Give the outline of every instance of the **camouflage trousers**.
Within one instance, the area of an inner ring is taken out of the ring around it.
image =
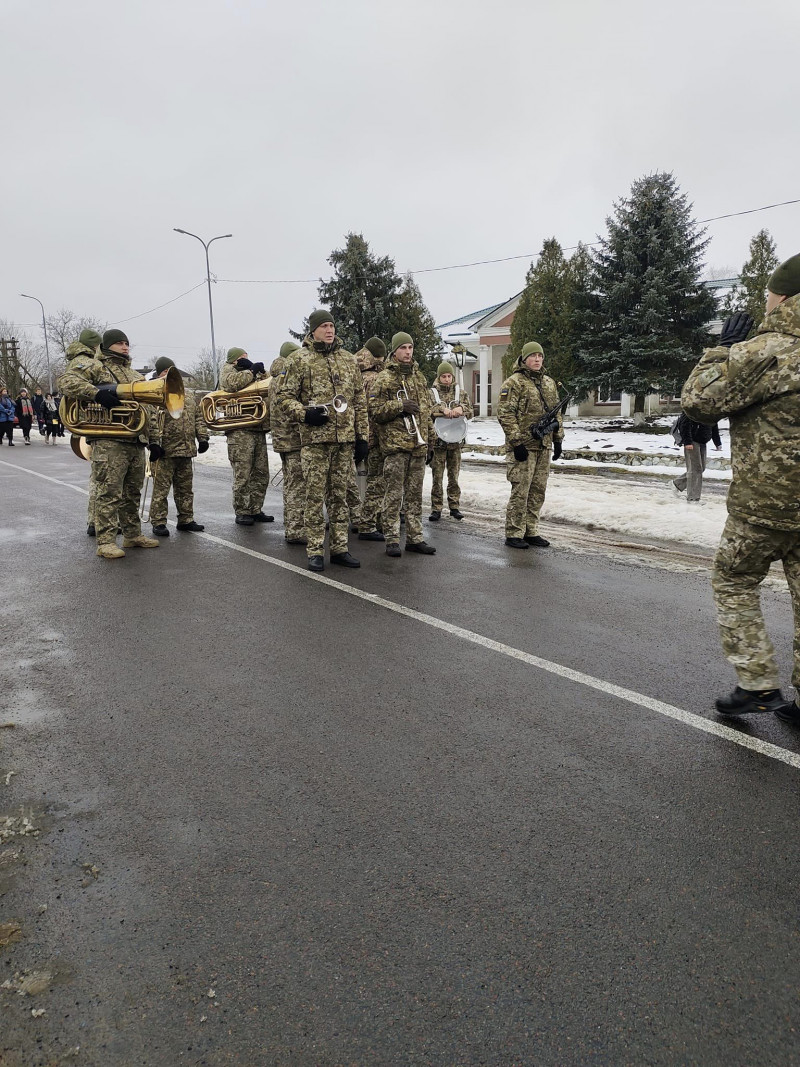
[[[89,493],[88,502],[87,521],[87,525],[95,525],[95,506],[97,487],[94,475],[94,468],[90,465],[91,468],[90,473],[88,489]]]
[[[792,600],[794,615],[794,659],[792,683],[800,694],[800,532],[776,530],[751,524],[729,515],[715,557],[712,575],[712,585],[724,655],[736,670],[739,687],[748,690],[767,690],[781,687],[773,645],[767,634],[760,603],[760,584],[766,576],[772,562],[781,560]]]
[[[183,523],[192,522],[194,518],[193,505],[193,478],[192,459],[188,457],[165,457],[152,464],[153,474],[153,483],[150,513],[150,522],[154,525],[165,524],[168,516],[168,495],[171,487],[177,512],[177,521]]]
[[[280,453],[283,475],[284,526],[286,538],[297,539],[305,537],[304,513],[305,509],[305,490],[300,450]]]
[[[351,469],[347,487],[346,498],[350,519],[353,524],[357,524],[360,514],[362,503],[358,487],[358,480],[359,478],[355,462],[353,462]]]
[[[461,491],[458,481],[461,464],[461,446],[455,448],[435,447],[432,465],[432,477],[431,504],[432,510],[442,510],[444,498],[443,485],[445,468],[447,472],[447,500],[449,509],[455,509],[459,507]]]
[[[365,496],[362,504],[358,522],[359,532],[374,532],[376,528],[376,520],[381,515],[385,491],[385,482],[383,470],[384,464],[384,455],[376,444],[370,448],[366,463],[367,474]]]
[[[268,457],[265,432],[260,431],[237,430],[227,433],[227,448],[229,461],[233,470],[233,508],[236,515],[256,515],[262,510],[269,481]]]
[[[325,531],[324,509],[327,502],[330,531],[330,551],[332,555],[346,552],[348,548],[349,511],[347,503],[347,487],[353,462],[353,442],[344,444],[328,443],[306,445],[301,450],[302,474],[305,481],[305,526],[307,541],[307,553],[309,557],[323,554]]]
[[[512,452],[506,455],[507,478],[511,485],[511,493],[506,512],[505,533],[506,537],[522,538],[537,535],[540,511],[544,501],[550,466],[551,449],[545,448],[537,450],[531,450],[526,460],[521,462],[515,459]]]
[[[137,442],[114,441],[100,439],[93,445],[92,471],[96,486],[95,513],[96,541],[98,545],[115,543],[118,524],[125,538],[134,538],[141,534],[141,526],[139,516],[140,499],[145,470],[144,447]]]
[[[423,539],[421,519],[422,513],[422,495],[427,449],[418,450],[390,453],[386,455],[384,463],[385,494],[383,509],[383,531],[387,543],[399,543],[400,523],[400,512],[403,507],[406,518],[406,544],[420,543]]]

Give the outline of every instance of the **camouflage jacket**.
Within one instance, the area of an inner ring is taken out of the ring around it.
[[[270,384],[270,420],[273,449],[279,453],[299,451],[301,447],[300,431],[297,424],[278,406],[278,391],[288,358],[279,356],[273,362],[270,368],[271,379]]]
[[[74,341],[65,349],[65,355],[67,364],[76,357],[82,355],[91,358],[96,358],[96,351],[83,344],[79,341]]]
[[[449,386],[444,386],[437,377],[434,381],[430,391],[433,404],[431,418],[443,417],[447,409],[460,405],[463,409],[465,419],[469,420],[473,418],[474,412],[472,404],[466,392],[458,386],[455,381]],[[462,443],[447,443],[435,436],[433,440],[436,448],[445,449],[452,451],[461,451]]]
[[[58,380],[59,390],[64,398],[91,401],[95,399],[98,386],[102,384],[129,383],[144,380],[143,376],[132,369],[129,357],[114,353],[108,354],[99,349],[97,356],[78,353],[69,357],[65,370]],[[158,409],[151,405],[142,405],[149,419],[137,440],[144,444],[160,444],[161,435],[156,414]],[[107,437],[118,439],[121,435],[112,431]],[[95,439],[101,439],[102,435],[98,435]]]
[[[310,335],[305,338],[301,351],[292,353],[287,362],[278,390],[278,404],[281,410],[299,429],[302,445],[330,443],[355,443],[356,439],[368,440],[367,406],[360,373],[353,354],[342,348],[340,339],[336,338],[329,354],[318,350]],[[304,422],[307,406],[328,403],[328,420],[323,426],[310,426]],[[347,409],[341,414],[335,414],[331,403],[335,394],[341,394],[347,402]]]
[[[184,395],[184,411],[178,419],[174,419],[165,411],[159,411],[159,420],[161,424],[162,445],[168,458],[194,457],[197,455],[196,441],[209,441],[208,428],[201,416],[199,407],[192,392],[187,389]]]
[[[252,370],[237,370],[234,363],[225,363],[222,367],[220,374],[220,389],[226,392],[237,392],[257,380],[264,380],[267,376],[256,375]],[[268,403],[267,415],[258,427],[251,427],[245,428],[241,431],[231,430],[226,430],[225,433],[238,432],[265,433],[270,430],[270,416]]]
[[[426,451],[432,430],[430,415],[432,404],[428,383],[415,361],[403,366],[391,355],[384,369],[379,373],[372,386],[368,400],[370,416],[375,421],[379,446],[384,453],[395,453],[405,451]],[[409,433],[403,417],[402,401],[397,398],[397,393],[405,387],[410,398],[419,404],[420,411],[415,419],[426,444],[418,445],[413,434]]]
[[[375,380],[385,364],[385,360],[377,358],[366,348],[362,348],[357,352],[355,357],[361,372],[365,398],[369,397],[370,391]],[[369,448],[377,447],[377,435],[374,420],[369,416]]]
[[[735,517],[755,525],[790,531],[800,531],[800,314],[800,294],[783,302],[765,318],[754,338],[732,346],[707,349],[683,387],[681,405],[688,418],[708,425],[723,417],[729,417],[733,475],[727,501],[728,512]]]
[[[510,377],[504,381],[501,388],[497,410],[498,419],[505,434],[506,452],[512,452],[515,446],[522,444],[529,450],[537,450],[550,447],[552,440],[563,440],[563,418],[560,412],[557,417],[558,429],[551,435],[547,435],[541,440],[533,438],[531,428],[546,412],[557,404],[560,398],[556,382],[541,371],[534,372],[525,367],[520,356]]]

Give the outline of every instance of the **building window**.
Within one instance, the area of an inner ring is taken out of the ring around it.
[[[611,387],[599,387],[596,391],[596,405],[615,404],[621,404],[621,391],[612,389]]]
[[[480,379],[479,372],[475,371],[473,375],[473,403],[476,415],[480,413]],[[492,370],[487,371],[488,386],[487,393],[488,399],[487,414],[492,416]]]

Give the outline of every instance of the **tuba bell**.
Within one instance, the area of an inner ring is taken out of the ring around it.
[[[176,368],[170,368],[165,377],[128,383],[118,383],[116,396],[119,402],[110,410],[97,402],[74,398],[62,398],[59,409],[64,426],[74,435],[86,438],[109,436],[136,439],[146,426],[147,414],[141,405],[145,404],[164,408],[175,420],[181,416],[184,406],[184,387],[182,377]]]
[[[200,401],[201,417],[210,428],[225,431],[239,429],[257,428],[269,416],[269,401],[270,385],[272,380],[269,376],[253,382],[239,391],[229,392],[218,390],[207,393]]]

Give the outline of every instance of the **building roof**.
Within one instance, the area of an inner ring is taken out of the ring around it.
[[[500,307],[505,302],[501,302],[486,308],[470,313],[449,321],[436,327],[440,332],[448,328],[478,321],[486,315]]]

